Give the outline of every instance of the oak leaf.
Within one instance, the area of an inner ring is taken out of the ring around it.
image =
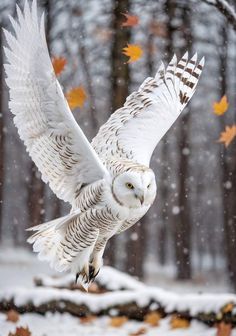
[[[225,130],[222,133],[221,131],[220,137],[218,141],[218,142],[223,143],[224,143],[225,147],[228,147],[229,145],[236,136],[236,124],[231,126],[226,126]]]
[[[112,317],[110,321],[110,326],[115,327],[120,327],[128,321],[128,318],[124,316],[115,316],[117,317]]]
[[[29,327],[17,327],[15,332],[13,333],[10,332],[8,335],[9,336],[31,336],[31,333],[29,329],[27,328]]]
[[[173,315],[171,319],[170,324],[172,329],[176,329],[178,328],[185,329],[189,327],[190,323],[191,322],[187,319],[181,317],[177,315]]]
[[[219,102],[214,102],[213,105],[213,109],[215,114],[219,116],[223,115],[227,110],[229,105],[227,98],[227,97],[225,94],[220,100]]]
[[[129,13],[124,13],[122,14],[126,17],[126,21],[121,24],[122,27],[133,27],[139,24],[139,20],[138,16],[134,15],[130,15]]]
[[[19,315],[18,312],[12,309],[13,310],[9,310],[6,315],[6,320],[12,322],[16,323],[19,319]]]
[[[52,62],[52,63],[56,76],[58,76],[62,73],[64,69],[66,64],[67,64],[67,60],[65,58],[61,57],[53,57]]]
[[[73,109],[74,109],[78,107],[82,108],[84,104],[86,99],[87,99],[87,95],[83,87],[81,86],[77,87],[76,87],[70,90],[66,95],[67,100],[70,108]]]
[[[227,324],[224,322],[222,322],[217,325],[217,335],[215,336],[230,336],[232,331],[232,326],[231,324]]]
[[[162,317],[160,313],[156,312],[151,312],[146,315],[145,314],[144,321],[145,322],[151,325],[152,326],[158,326],[159,324],[159,322]]]
[[[123,54],[129,57],[128,63],[130,63],[135,62],[141,58],[143,54],[143,50],[142,49],[139,45],[135,44],[128,44],[127,47],[123,48]]]

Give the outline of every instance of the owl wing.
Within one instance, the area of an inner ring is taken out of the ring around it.
[[[10,99],[9,106],[14,116],[14,122],[17,127],[20,136],[26,146],[28,152],[42,174],[43,181],[49,184],[51,188],[57,196],[65,201],[73,202],[82,185],[90,183],[102,178],[107,172],[101,161],[76,122],[70,110],[59,83],[56,78],[50,59],[46,42],[44,24],[44,15],[38,20],[36,0],[32,2],[32,9],[26,0],[23,12],[17,7],[18,23],[10,17],[15,36],[5,30],[5,35],[8,46],[4,49],[8,63],[5,67],[7,77],[6,82],[10,90]]]
[[[148,78],[143,82],[138,91],[131,94],[127,99],[123,107],[117,110],[100,129],[96,137],[93,139],[92,144],[99,156],[107,160],[109,157],[116,156],[122,159],[128,159],[148,166],[154,149],[158,143],[175,121],[191,98],[194,92],[204,65],[204,58],[197,62],[197,53],[188,61],[188,52],[178,62],[175,54],[166,69],[162,63],[156,74],[155,78]]]

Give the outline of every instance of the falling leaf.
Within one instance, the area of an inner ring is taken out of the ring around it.
[[[231,324],[227,324],[224,322],[222,322],[217,325],[217,335],[215,336],[230,336],[232,331],[232,326]]]
[[[62,72],[64,70],[66,63],[67,65],[67,60],[65,58],[61,57],[55,57],[52,59],[52,63],[56,76],[59,76]]]
[[[121,24],[122,27],[133,27],[139,24],[139,20],[138,16],[134,15],[131,15],[127,13],[122,14],[126,17],[126,21]]]
[[[236,136],[236,124],[231,126],[226,126],[225,131],[221,132],[220,137],[218,141],[218,142],[226,144],[225,145],[225,147],[228,147],[229,145]]]
[[[110,321],[110,326],[115,327],[120,327],[129,320],[128,319],[128,318],[124,316],[115,316],[117,317],[112,317]]]
[[[129,336],[139,336],[143,335],[147,333],[147,329],[143,327],[141,327],[141,328],[136,331],[136,332],[129,334]]]
[[[213,109],[215,114],[219,116],[223,115],[227,110],[229,105],[228,100],[227,102],[227,97],[228,96],[224,95],[219,102],[217,102],[213,103]]]
[[[13,310],[9,310],[6,315],[6,320],[12,322],[16,323],[19,319],[19,315],[18,312],[12,309]]]
[[[78,107],[82,108],[84,104],[87,97],[87,95],[83,87],[81,86],[74,88],[69,91],[66,95],[67,100],[69,105],[71,109],[74,109]]]
[[[151,325],[152,326],[158,326],[159,324],[159,322],[162,317],[160,313],[156,312],[151,312],[149,313],[145,316],[144,321],[145,322]]]
[[[123,48],[123,54],[124,54],[129,57],[128,63],[131,63],[136,61],[140,59],[143,53],[143,52],[142,48],[138,45],[134,44],[128,44],[127,47]]]
[[[17,327],[15,332],[13,333],[10,332],[8,335],[9,336],[31,336],[31,333],[29,329],[27,328],[29,327]]]
[[[170,322],[172,330],[173,329],[175,329],[180,328],[185,329],[189,327],[190,323],[190,321],[184,318],[180,317],[177,315],[173,315]]]

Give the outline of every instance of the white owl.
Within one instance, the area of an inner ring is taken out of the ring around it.
[[[74,119],[53,69],[46,44],[44,24],[44,15],[38,20],[36,0],[32,2],[32,9],[26,0],[23,12],[17,7],[17,21],[10,17],[15,36],[5,30],[5,35],[8,46],[5,50],[7,61],[5,65],[6,82],[10,90],[10,109],[15,116],[14,122],[29,154],[41,173],[43,181],[48,184],[59,198],[71,204],[71,211],[68,215],[29,229],[36,232],[27,240],[32,244],[40,259],[48,261],[53,268],[59,271],[69,270],[75,273],[77,278],[80,274],[83,281],[88,283],[95,278],[102,264],[102,257],[107,242],[112,236],[125,230],[134,224],[146,213],[153,202],[156,194],[156,185],[154,172],[149,168],[150,158],[155,147],[177,118],[194,93],[204,64],[204,58],[198,64],[196,54],[189,61],[187,52],[178,63],[175,55],[166,69],[162,63],[154,78],[147,78],[136,92],[132,93],[127,99],[123,107],[116,111],[100,129],[97,135],[90,144],[83,132]]]

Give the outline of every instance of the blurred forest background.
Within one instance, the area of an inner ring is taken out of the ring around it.
[[[215,1],[201,0],[119,0],[87,0],[38,0],[39,6],[46,11],[47,39],[51,56],[65,56],[68,65],[59,79],[65,91],[81,84],[85,89],[88,97],[83,108],[74,110],[74,116],[90,140],[113,111],[121,107],[129,93],[136,89],[146,77],[155,75],[161,58],[166,64],[175,52],[179,58],[187,50],[192,54],[197,51],[199,55],[206,57],[206,65],[195,95],[190,104],[156,149],[152,162],[152,167],[157,177],[158,192],[156,201],[149,212],[138,225],[111,240],[105,254],[106,263],[145,279],[152,272],[157,275],[165,268],[171,266],[178,280],[187,280],[203,277],[211,271],[216,283],[221,276],[236,290],[236,145],[235,140],[226,148],[217,141],[226,126],[236,123],[236,24],[232,25],[232,18],[220,8],[210,5]],[[69,211],[69,207],[58,200],[41,180],[38,172],[29,158],[13,124],[12,116],[8,109],[8,91],[5,85],[2,64],[4,60],[2,46],[5,42],[1,30],[0,41],[0,193],[0,246],[23,246],[30,248],[26,243],[27,235],[25,228],[60,216]],[[140,44],[144,52],[143,57],[133,64],[127,64],[127,58],[121,51],[128,43]],[[0,25],[9,28],[8,14],[15,16],[15,0],[0,0]],[[214,115],[212,105],[226,93],[229,103],[229,110],[221,117]],[[122,27],[126,12],[139,16],[140,24],[134,27]],[[236,7],[235,0],[230,1],[232,8]],[[24,1],[16,1],[21,7]]]

